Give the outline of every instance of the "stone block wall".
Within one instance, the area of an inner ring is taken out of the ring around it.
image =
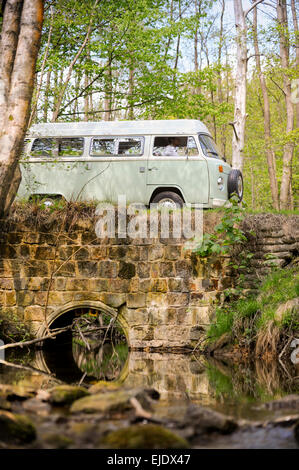
[[[256,282],[258,282],[275,267],[284,267],[298,260],[299,254],[299,216],[287,216],[271,214],[260,214],[249,216],[243,221],[242,226],[248,241],[246,245],[247,250],[253,254],[250,264],[250,269],[246,273],[245,278],[247,287],[252,288],[256,287]]]
[[[118,318],[125,331],[130,347],[134,349],[156,348],[173,349],[194,347],[212,317],[215,303],[221,296],[222,291],[233,283],[228,258],[201,260],[195,258],[186,246],[186,240],[170,238],[140,239],[97,238],[94,231],[94,220],[80,220],[69,229],[61,231],[59,224],[43,225],[34,228],[32,223],[2,223],[0,229],[0,307],[2,315],[11,315],[25,321],[38,336],[45,333],[45,317],[49,325],[66,312],[81,307],[104,311]],[[275,229],[272,222],[259,218],[250,217],[244,224],[244,230],[249,233],[252,228],[257,230],[256,236],[248,235],[250,249],[256,251],[252,260],[252,271],[246,275],[249,283],[269,268],[265,254],[274,252],[278,260],[277,264],[287,263],[298,251],[298,218],[277,219]]]

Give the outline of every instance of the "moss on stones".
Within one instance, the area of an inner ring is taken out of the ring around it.
[[[134,425],[109,433],[101,443],[110,448],[123,449],[181,449],[190,448],[186,440],[180,437],[171,431],[159,425],[151,424],[144,425]]]
[[[122,390],[122,391],[109,392],[105,393],[100,393],[85,397],[75,401],[71,407],[71,412],[83,412],[87,413],[100,412],[104,413],[108,412],[117,411],[123,412],[129,409],[131,409],[130,400],[134,394],[131,392]]]
[[[57,405],[70,405],[75,401],[89,394],[87,390],[82,387],[66,385],[60,385],[62,386],[57,386],[50,390],[50,397],[49,399],[50,403]]]
[[[50,433],[43,435],[42,439],[45,444],[44,447],[49,447],[57,449],[64,449],[68,447],[73,444],[73,440],[68,437],[62,434],[53,433]]]
[[[36,432],[35,428],[29,419],[25,416],[17,414],[14,414],[8,411],[0,411],[0,440],[7,442],[13,442],[28,443],[34,440],[36,436]]]
[[[100,393],[101,392],[114,391],[119,389],[120,385],[119,383],[103,381],[99,381],[93,385],[88,389],[89,393],[94,394]]]

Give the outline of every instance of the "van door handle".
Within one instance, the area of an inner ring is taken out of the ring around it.
[[[140,173],[145,173],[145,167],[140,167],[139,170]]]
[[[156,167],[151,167],[153,168],[148,168],[148,171],[158,170],[158,168]]]

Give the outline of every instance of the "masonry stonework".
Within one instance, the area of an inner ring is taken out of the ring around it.
[[[73,225],[72,229],[63,232],[56,224],[32,229],[32,223],[2,223],[0,232],[0,315],[12,315],[28,323],[35,335],[44,335],[46,323],[50,325],[60,316],[79,307],[105,311],[118,318],[125,331],[131,349],[164,348],[193,348],[212,319],[215,303],[221,298],[223,290],[233,284],[232,271],[227,258],[200,260],[186,247],[186,239],[128,239],[102,239],[95,237],[93,221],[84,220]],[[249,285],[258,277],[269,270],[269,253],[273,254],[270,262],[280,265],[288,263],[298,252],[299,235],[298,231],[299,217],[288,218],[279,216],[276,220],[251,216],[244,223],[244,230],[249,234],[248,249],[254,251],[251,268],[246,276]],[[255,236],[248,233],[253,229],[257,230]]]

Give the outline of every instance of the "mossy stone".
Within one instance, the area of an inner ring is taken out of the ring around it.
[[[113,391],[117,390],[120,388],[120,384],[113,382],[102,381],[98,381],[98,382],[94,384],[88,389],[89,393],[94,394],[96,394],[100,392]]]
[[[7,442],[19,442],[26,443],[30,442],[34,440],[36,436],[36,432],[35,428],[31,422],[27,417],[22,415],[14,414],[8,411],[4,411],[0,410],[0,440]]]
[[[75,438],[79,438],[83,439],[87,437],[95,432],[96,428],[94,424],[89,422],[71,422],[69,426],[69,431]]]
[[[144,425],[134,425],[109,433],[101,443],[110,448],[121,449],[184,449],[190,447],[187,441],[169,430],[159,425],[151,424]]]
[[[5,397],[0,396],[0,409],[9,410],[11,410],[11,406],[10,402],[5,399]]]
[[[135,395],[131,392],[122,390],[122,391],[109,392],[105,393],[100,393],[85,397],[78,400],[73,403],[70,409],[71,412],[86,412],[84,413],[103,412],[101,413],[116,411],[124,412],[132,408],[129,400]]]
[[[30,398],[34,397],[36,391],[33,386],[14,385],[0,384],[0,397],[5,398],[10,401],[19,400],[21,401]]]
[[[119,274],[118,272],[118,277],[124,279],[130,279],[135,276],[136,272],[135,264],[122,262],[120,265]]]
[[[50,390],[50,397],[49,399],[50,403],[57,405],[70,405],[75,401],[89,394],[89,393],[85,388],[76,386],[64,385],[60,385],[62,386],[57,386]]]
[[[49,433],[42,436],[42,438],[43,442],[52,448],[59,449],[64,449],[68,447],[73,444],[73,443],[72,439],[64,435],[60,434],[53,433]]]

